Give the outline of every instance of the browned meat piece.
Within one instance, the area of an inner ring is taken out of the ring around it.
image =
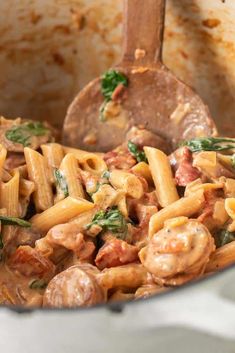
[[[161,150],[168,154],[170,150],[169,142],[164,139],[156,134],[152,132],[147,130],[147,129],[134,126],[128,132],[126,136],[126,140],[134,143],[140,147],[143,148],[144,146],[148,146],[160,149]]]
[[[32,228],[26,228],[16,227],[16,230],[13,237],[12,238],[7,244],[5,248],[6,251],[8,255],[12,254],[20,245],[29,245],[30,247],[34,247],[37,240],[40,239],[41,235],[40,234],[36,229]]]
[[[47,279],[47,280],[53,277],[55,271],[55,267],[53,263],[49,260],[44,257],[35,249],[28,246],[20,246],[12,255],[9,259],[7,263],[10,269],[18,272],[27,277],[36,276],[39,278]]]
[[[8,132],[13,129],[20,128],[24,125],[29,123],[32,121],[25,121],[20,119],[22,118],[18,118],[14,120],[2,118],[1,116],[0,121],[0,143],[10,152],[19,152],[23,153],[24,147],[24,145],[20,143],[14,141],[6,137],[7,132]],[[30,137],[27,141],[27,142],[32,149],[38,149],[40,145],[46,143],[51,140],[52,137],[51,128],[47,123],[42,124],[46,129],[44,134],[40,136],[30,136]],[[20,135],[22,138],[23,134],[21,130]],[[15,132],[14,137],[16,134]]]
[[[116,238],[112,237],[108,237],[105,243],[101,248],[98,253],[95,260],[97,267],[101,270],[105,268],[115,267],[137,261],[138,259],[138,248],[134,246],[129,244],[126,242]]]
[[[136,163],[135,159],[128,150],[126,146],[123,146],[118,149],[113,151],[107,152],[104,156],[104,160],[106,163],[109,169],[119,169],[128,170],[133,167]]]
[[[19,167],[25,164],[25,160],[24,155],[23,153],[9,152],[7,155],[6,162],[5,160],[4,166],[6,170],[11,170],[15,168]]]
[[[181,157],[179,161],[178,162],[178,167],[175,174],[175,178],[177,185],[181,186],[185,186],[189,183],[199,178],[201,174],[199,170],[195,167],[193,167],[192,162],[193,164],[192,154],[190,150],[186,147],[184,147],[181,151]]]
[[[81,266],[75,265],[62,272],[53,278],[50,282],[44,294],[43,303],[43,307],[54,307],[58,308],[67,307],[76,307],[83,306],[88,307],[97,304],[102,303],[106,301],[106,291],[100,286],[96,280],[97,269],[90,265]]]

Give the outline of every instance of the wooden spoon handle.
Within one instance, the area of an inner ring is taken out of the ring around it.
[[[124,29],[123,52],[122,60],[120,66],[140,66],[149,67],[156,66],[157,63],[161,61],[164,26],[165,8],[165,0],[124,0]]]

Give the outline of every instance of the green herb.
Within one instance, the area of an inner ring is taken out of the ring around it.
[[[20,125],[16,125],[12,126],[9,130],[6,131],[5,135],[7,139],[16,143],[22,144],[25,147],[30,145],[30,141],[29,141],[32,136],[43,136],[50,131],[40,122],[28,122],[30,123],[25,123]]]
[[[133,156],[134,156],[138,163],[139,162],[146,162],[147,164],[147,159],[145,154],[144,151],[139,150],[137,145],[130,141],[128,141],[128,149]]]
[[[32,280],[29,284],[29,288],[34,289],[42,289],[46,288],[47,284],[43,279],[35,279],[37,280]]]
[[[231,138],[224,138],[207,137],[203,138],[196,138],[188,141],[184,141],[181,145],[182,146],[186,146],[192,151],[190,152],[207,151],[218,151],[227,150],[235,148],[235,139]]]
[[[102,93],[105,98],[106,101],[108,101],[112,100],[112,95],[117,86],[121,84],[124,86],[127,86],[128,84],[128,79],[121,73],[115,70],[110,70],[106,72],[105,72],[101,78],[101,89]]]
[[[109,70],[102,75],[101,80],[101,91],[105,99],[105,100],[102,104],[99,110],[99,120],[103,122],[107,119],[105,118],[104,114],[105,108],[108,102],[112,100],[112,97],[113,93],[117,87],[121,84],[126,87],[128,84],[128,80],[126,76],[119,72],[115,70]]]
[[[58,186],[62,191],[63,192],[65,197],[69,196],[68,185],[64,175],[63,174],[59,169],[55,169],[54,172],[54,176],[56,180],[56,182]]]
[[[227,230],[221,230],[221,231],[217,233],[215,239],[216,237],[216,243],[217,247],[220,247],[225,245],[235,240],[235,232],[230,232]]]
[[[127,232],[128,228],[127,227],[127,223],[125,219],[117,207],[112,207],[112,208],[105,211],[102,210],[96,213],[90,224],[88,224],[86,228],[89,229],[94,225],[97,225],[101,227],[103,232],[104,231],[110,231],[115,234],[118,238],[125,239]]]
[[[24,227],[26,228],[31,227],[31,223],[22,219],[14,217],[12,217],[4,216],[0,215],[0,221],[2,225],[12,225],[17,226]]]

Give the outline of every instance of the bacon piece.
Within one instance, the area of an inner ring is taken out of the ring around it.
[[[49,279],[53,277],[55,271],[55,267],[53,263],[48,259],[44,257],[35,249],[28,246],[21,246],[17,248],[17,249],[9,259],[8,264],[9,268],[18,272],[27,277],[36,276],[40,278]]]
[[[182,154],[182,158],[177,169],[175,174],[175,178],[177,185],[181,186],[185,186],[189,183],[195,180],[200,177],[200,171],[192,165],[192,154],[190,150],[186,147],[183,150]]]
[[[121,149],[123,150],[115,151],[111,151],[105,154],[104,156],[104,160],[106,163],[109,169],[119,169],[128,170],[133,167],[136,163],[136,161],[133,157],[128,151],[127,149]]]
[[[101,270],[105,268],[115,267],[137,261],[138,259],[138,248],[132,245],[131,245],[124,241],[117,239],[113,237],[109,237],[104,244],[100,249],[96,257],[95,262],[97,267]]]

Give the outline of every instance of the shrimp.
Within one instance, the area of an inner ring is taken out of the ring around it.
[[[179,217],[165,222],[164,228],[155,234],[146,247],[140,250],[139,257],[143,265],[153,276],[155,282],[162,285],[179,285],[201,275],[204,271],[211,253],[215,250],[214,239],[206,227],[201,223],[196,220],[192,220],[185,217]]]

